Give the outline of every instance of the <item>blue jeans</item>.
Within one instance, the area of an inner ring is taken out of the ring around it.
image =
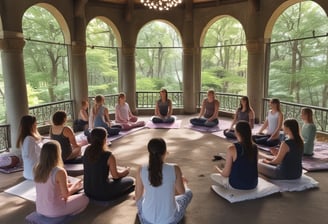
[[[175,119],[173,116],[162,118],[157,116],[153,116],[152,118],[152,122],[155,123],[174,123]]]
[[[215,119],[211,121],[207,121],[209,120],[205,118],[192,118],[190,121],[191,124],[197,126],[213,127],[218,125],[219,122],[218,119]]]
[[[257,144],[270,147],[276,146],[280,144],[280,139],[277,139],[267,140],[272,136],[268,135],[254,135],[253,137],[253,141]]]
[[[174,215],[174,221],[168,224],[176,224],[180,221],[181,221],[185,214],[186,209],[190,202],[193,196],[193,195],[190,189],[186,189],[185,193],[184,194],[175,196],[175,199],[177,203],[178,209],[177,207],[176,212]],[[142,213],[142,205],[143,197],[137,201],[138,215],[139,219],[141,224],[155,224],[150,222],[143,218]]]

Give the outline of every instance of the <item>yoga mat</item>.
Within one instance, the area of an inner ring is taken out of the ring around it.
[[[24,181],[12,187],[5,190],[4,192],[29,200],[35,202],[36,200],[36,193],[34,181],[30,180],[24,180]],[[81,179],[69,176],[68,175],[68,180],[73,183],[73,182],[78,181]]]
[[[8,174],[21,171],[23,170],[23,165],[22,167],[21,165],[16,167],[10,168],[0,168],[0,172]]]
[[[313,156],[303,156],[302,164],[303,168],[304,169],[308,171],[319,171],[328,170],[328,143],[324,142],[316,142],[314,148],[314,152]]]
[[[179,129],[181,125],[182,120],[175,120],[175,122],[171,123],[156,123],[156,124],[151,121],[148,121],[145,126],[145,127],[153,129]]]

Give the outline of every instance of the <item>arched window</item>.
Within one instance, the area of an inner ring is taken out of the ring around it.
[[[328,28],[328,18],[324,11],[319,5],[312,1],[301,1],[289,7],[284,11],[280,15],[273,26],[270,47],[270,63],[268,89],[268,97],[277,97],[284,101],[315,106],[327,107],[328,99],[328,38],[327,34]]]
[[[183,87],[182,74],[182,46],[179,34],[169,25],[165,22],[157,21],[153,21],[144,26],[139,32],[138,35],[136,47],[136,87],[137,91],[158,91],[161,87],[165,87],[169,91],[182,91]]]
[[[109,25],[100,18],[95,18],[89,22],[86,32],[86,39],[88,48],[86,54],[87,59],[88,91],[89,96],[94,96],[98,94],[108,95],[109,94],[114,94],[118,93],[118,55],[117,40],[114,32],[110,25]]]
[[[24,63],[28,96],[28,102],[30,106],[70,99],[70,86],[68,62],[67,49],[64,39],[63,31],[55,17],[45,8],[37,6],[31,6],[24,14],[22,22],[22,28],[26,44],[24,48]]]
[[[201,90],[206,91],[211,88],[218,92],[238,94],[242,95],[246,94],[247,76],[247,50],[245,44],[245,33],[240,23],[235,19],[231,17],[225,16],[226,17],[216,18],[211,22],[209,27],[206,31],[202,46],[201,57],[202,68],[201,75]]]

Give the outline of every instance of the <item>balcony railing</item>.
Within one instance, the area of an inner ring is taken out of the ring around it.
[[[156,103],[160,98],[160,96],[159,91],[140,91],[136,92],[136,107],[142,109],[151,108],[155,108]],[[183,108],[183,92],[179,91],[174,91],[176,92],[168,92],[168,98],[171,99],[173,107],[174,108]]]
[[[0,136],[3,136],[0,139],[0,153],[6,151],[8,151],[11,146],[10,143],[10,126],[8,125],[0,125]]]
[[[308,107],[312,109],[313,111],[313,119],[318,131],[328,133],[328,126],[327,122],[328,118],[328,108],[325,108],[312,106],[300,104],[281,101],[280,103],[281,105],[281,110],[284,116],[284,119],[289,118],[293,118],[297,120],[302,125],[302,121],[300,116],[301,114],[301,109],[304,107]],[[269,109],[269,105],[270,99],[265,98],[267,99],[263,99],[263,106],[264,116]]]
[[[67,101],[62,101],[44,104],[36,106],[30,107],[29,110],[29,114],[33,115],[37,118],[37,122],[38,126],[49,125],[51,124],[51,118],[54,113],[59,110],[64,110],[67,114],[67,120],[69,121],[73,119],[73,107],[72,105],[73,101],[71,100],[65,100]]]

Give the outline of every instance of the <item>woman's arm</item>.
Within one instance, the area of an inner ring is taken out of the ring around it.
[[[203,100],[200,112],[198,117],[200,118],[204,115],[206,103],[206,99],[203,99]]]
[[[233,130],[234,128],[234,126],[237,122],[238,118],[238,114],[239,110],[237,109],[235,112],[233,121],[232,122],[230,128],[230,130]]]
[[[62,198],[66,201],[69,196],[75,193],[82,188],[82,180],[74,183],[69,186],[68,185],[67,174],[65,170],[61,168],[60,168],[56,174],[56,178],[55,176],[56,182],[59,186]]]
[[[89,118],[87,113],[86,110],[82,109],[80,111],[80,118],[85,121],[88,121]]]
[[[280,164],[283,160],[287,152],[289,152],[289,148],[287,144],[284,142],[282,142],[282,144],[280,146],[277,156],[273,157],[273,159],[272,160],[268,159],[264,159],[263,162],[266,163],[274,165],[276,165]]]
[[[157,100],[155,107],[155,116],[157,116],[161,117],[161,113],[160,115],[159,110],[158,102]]]
[[[249,123],[252,130],[254,127],[255,117],[255,113],[253,109],[251,108],[250,107],[249,116]]]
[[[184,182],[186,181],[182,175],[182,172],[179,166],[178,165],[174,165],[175,173],[176,176],[175,187],[176,192],[178,195],[186,193],[185,192],[185,184]]]
[[[265,121],[258,132],[259,133],[263,133],[263,132],[268,126],[268,119],[265,120]]]
[[[135,200],[137,201],[142,197],[144,192],[144,188],[141,178],[141,167],[138,167],[136,175],[136,179],[135,192]]]
[[[172,102],[169,98],[168,101],[168,111],[167,115],[168,117],[172,115],[173,111],[172,104]]]
[[[117,168],[116,159],[114,155],[112,154],[108,159],[107,163],[110,169],[110,172],[113,178],[113,179],[117,179],[127,176],[129,173],[130,169],[131,168],[127,167],[122,171],[118,171]]]
[[[233,163],[233,162],[236,158],[236,149],[234,145],[232,145],[228,147],[226,155],[226,160],[225,165],[222,171],[218,166],[217,168],[218,172],[224,177],[229,177],[230,175]]]
[[[72,127],[66,126],[64,128],[63,134],[64,136],[69,138],[70,144],[73,145],[71,146],[75,148],[77,147],[81,147],[79,146],[81,145],[77,144],[75,136],[73,130],[70,128]]]
[[[104,116],[105,122],[109,125],[107,126],[111,127],[111,121],[109,116],[109,112],[108,108],[104,108]]]

